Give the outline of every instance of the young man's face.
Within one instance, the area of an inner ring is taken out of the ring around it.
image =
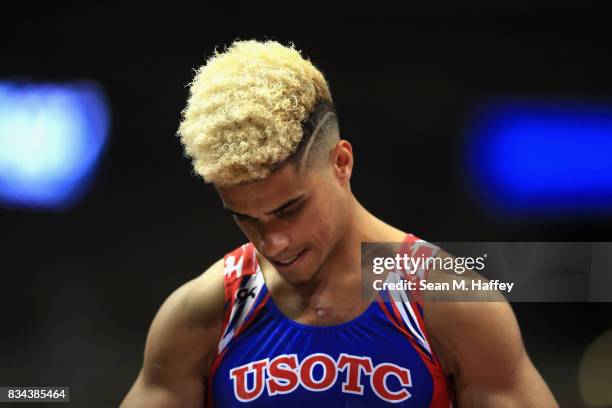
[[[334,171],[330,168],[298,171],[295,164],[288,164],[273,172],[268,178],[243,185],[216,187],[226,208],[233,213],[237,224],[262,255],[272,263],[283,278],[292,284],[306,283],[315,275],[326,258],[334,248],[346,226],[348,196],[347,191],[334,177]]]

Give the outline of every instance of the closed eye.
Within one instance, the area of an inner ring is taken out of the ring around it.
[[[233,216],[237,219],[241,221],[245,221],[250,219],[253,218],[247,215],[237,213],[233,213]]]
[[[303,207],[303,203],[300,203],[300,204],[294,207],[295,208],[286,209],[276,212],[277,216],[285,218],[289,217],[298,213]]]
[[[266,214],[270,215],[274,214],[278,217],[285,218],[289,218],[297,214],[304,206],[307,201],[302,195],[283,206],[279,209],[275,211]],[[243,222],[248,221],[258,221],[258,219],[251,216],[233,211],[231,208],[225,207],[224,206],[224,210],[232,215],[235,219],[235,220]]]

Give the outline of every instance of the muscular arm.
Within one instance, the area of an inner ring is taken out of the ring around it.
[[[531,362],[524,347],[517,322],[512,309],[505,300],[496,301],[431,301],[425,303],[425,321],[432,344],[446,372],[453,376],[458,407],[536,407],[540,408],[557,407],[555,400],[546,384]]]
[[[145,349],[143,366],[134,384],[122,403],[120,408],[140,408],[202,407],[204,403],[206,374],[211,364],[222,326],[223,308],[223,264],[221,259],[199,277],[185,284],[168,297],[154,318],[148,334]]]

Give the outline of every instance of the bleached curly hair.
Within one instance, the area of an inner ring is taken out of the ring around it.
[[[235,42],[222,53],[217,52],[198,70],[190,86],[190,95],[178,132],[185,149],[185,154],[191,158],[195,172],[202,176],[205,181],[220,185],[228,185],[244,183],[267,177],[279,163],[284,162],[302,148],[305,134],[312,131],[322,117],[334,119],[329,127],[337,133],[337,123],[332,99],[327,82],[321,72],[292,45],[285,46],[275,41],[260,42],[253,40]]]

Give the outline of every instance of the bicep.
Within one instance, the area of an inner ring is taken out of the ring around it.
[[[455,387],[456,396],[459,406],[478,407],[553,407],[557,406],[549,389],[527,356],[521,337],[519,327],[511,307],[507,302],[441,302],[429,308],[434,315],[431,329],[446,362],[456,382]]]
[[[525,353],[515,362],[513,371],[499,366],[496,371],[492,368],[486,372],[492,374],[489,379],[474,379],[464,378],[462,386],[457,389],[457,401],[459,407],[524,407],[528,408],[533,407],[558,407],[546,384]],[[498,373],[493,374],[494,370]]]
[[[204,387],[201,381],[190,379],[183,379],[183,381],[171,384],[156,383],[150,376],[145,373],[143,368],[140,373],[134,384],[119,408],[164,408],[203,407],[204,391]]]
[[[147,336],[143,365],[137,379],[121,406],[125,408],[150,407],[203,407],[204,398],[206,374],[216,350],[216,342],[221,332],[223,311],[223,278],[219,263],[215,263],[205,274],[176,290],[163,304],[153,320]]]
[[[134,384],[122,404],[120,408],[133,408],[148,407],[155,408],[202,407],[204,396],[203,374],[204,368],[203,361],[204,349],[196,346],[197,328],[194,333],[182,324],[173,320],[173,301],[171,297],[162,307],[156,316],[150,328],[146,343],[143,366]]]

